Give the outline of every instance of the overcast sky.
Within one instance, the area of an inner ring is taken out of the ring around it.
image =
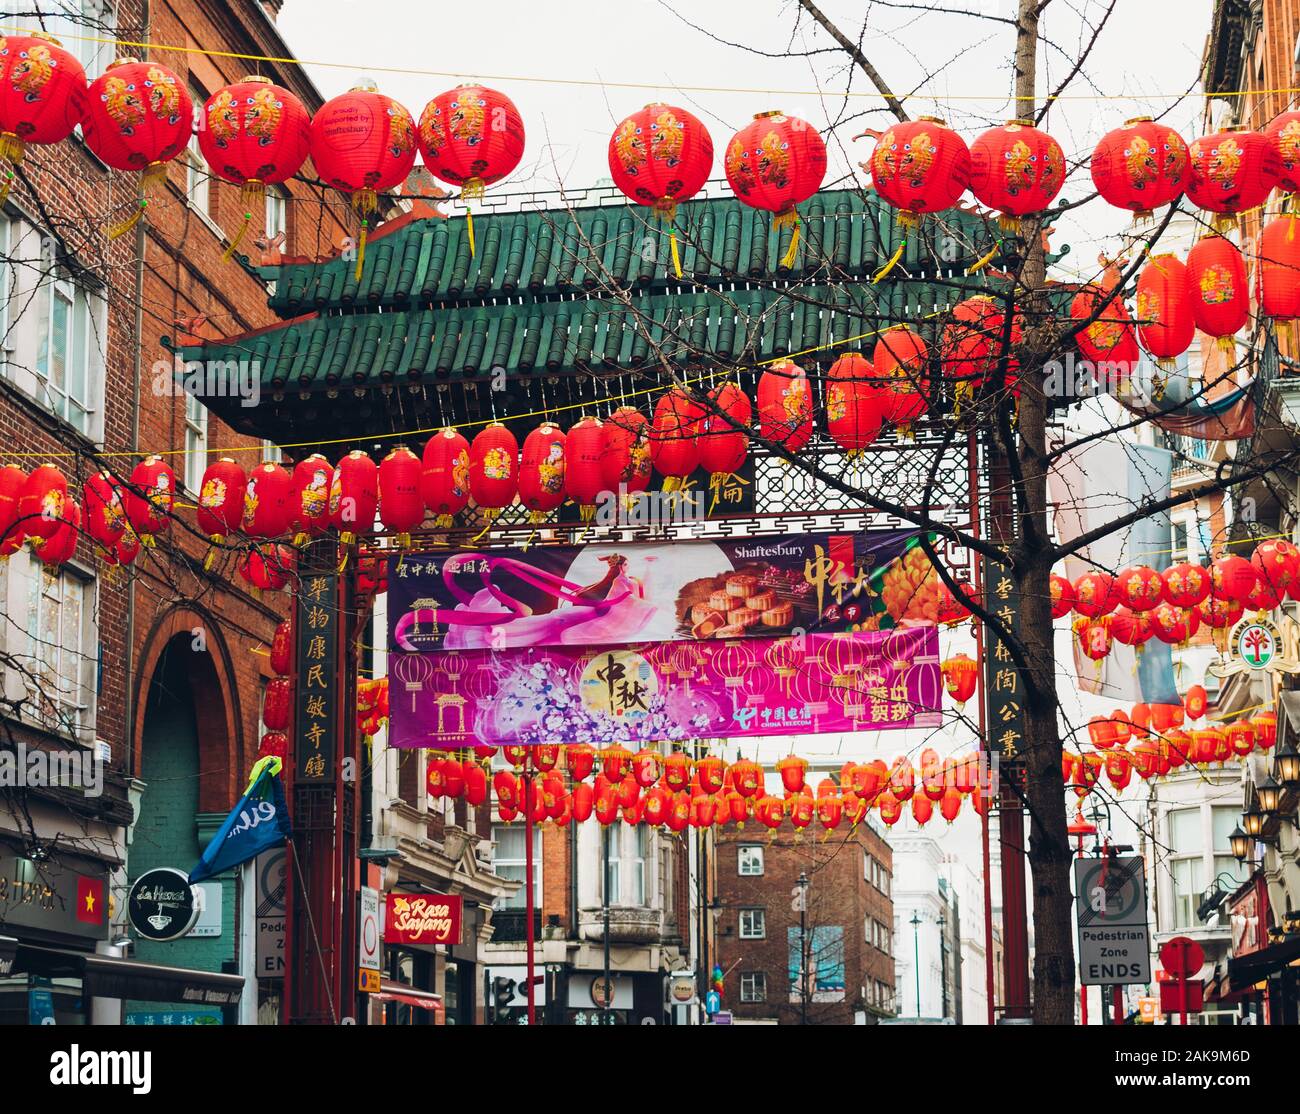
[[[717,177],[726,140],[756,112],[777,108],[808,119],[823,131],[832,157],[826,183],[840,181],[871,153],[871,140],[851,140],[866,127],[882,127],[889,119],[863,78],[836,53],[787,58],[787,52],[826,49],[831,41],[789,0],[608,0],[603,3],[573,0],[484,0],[455,8],[456,17],[421,0],[287,0],[278,22],[290,46],[301,58],[325,64],[307,67],[325,96],[338,95],[366,73],[417,115],[431,97],[463,80],[481,80],[509,94],[521,109],[529,139],[525,159],[511,183],[519,189],[582,188],[608,176],[606,149],[612,128],[623,116],[655,99],[667,99],[699,114],[713,134]],[[1133,115],[1173,110],[1167,118],[1190,140],[1198,133],[1201,98],[1176,99],[1196,83],[1210,17],[1211,0],[1120,0],[1084,70],[1055,105],[1044,123],[1073,159],[1083,157],[1086,165],[1067,182],[1066,197],[1091,189],[1085,159],[1102,133]],[[853,37],[868,19],[863,49],[898,94],[917,89],[908,111],[942,115],[969,139],[985,127],[1016,115],[1010,94],[1013,28],[1007,23],[855,0],[823,0],[822,9]],[[1054,88],[1078,59],[1083,28],[1077,11],[1094,23],[1107,8],[1100,0],[1053,0],[1044,16],[1043,31],[1060,49],[1044,48],[1040,62],[1040,92]],[[1088,267],[1102,248],[1112,248],[1129,217],[1099,201],[1060,223],[1056,241],[1072,244],[1074,262]],[[1013,0],[966,0],[964,8],[1007,16]],[[712,39],[708,35],[780,56],[771,59]],[[438,72],[389,73],[384,68]]]

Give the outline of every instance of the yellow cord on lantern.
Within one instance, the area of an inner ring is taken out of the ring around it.
[[[133,213],[129,218],[108,229],[108,239],[112,241],[120,237],[133,229],[143,216],[148,203],[146,199],[142,197],[138,201]]]
[[[873,285],[878,283],[890,273],[900,260],[905,249],[907,240],[902,240],[892,256],[886,263],[873,277],[871,281]]]
[[[241,228],[222,255],[222,261],[227,262],[231,261],[237,248],[243,241],[251,226],[252,216],[251,211],[246,211],[244,215],[244,220]]]
[[[467,209],[466,217],[467,223],[467,234],[470,253],[472,258],[476,256],[476,244],[472,211]]]
[[[996,255],[1001,245],[1001,241],[997,240],[989,252],[974,263],[967,269],[966,274],[971,275],[983,269]]]
[[[357,261],[355,271],[355,279],[359,283],[362,277],[366,251],[368,228],[368,220],[362,219],[359,241]]]
[[[797,256],[800,237],[800,226],[796,218],[793,229],[790,243],[780,262],[780,266],[788,269],[794,266]]]
[[[680,259],[678,242],[675,231],[670,233],[670,249],[672,261],[676,278],[683,279],[683,271]]]

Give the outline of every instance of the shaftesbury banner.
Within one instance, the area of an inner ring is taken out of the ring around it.
[[[389,573],[392,744],[407,748],[509,742],[627,742],[937,725],[941,686],[935,625],[942,606],[937,578],[910,531],[662,544],[563,546],[393,558]]]

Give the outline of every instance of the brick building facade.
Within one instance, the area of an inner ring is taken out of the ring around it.
[[[892,849],[869,820],[826,841],[810,833],[798,834],[787,817],[773,838],[765,828],[725,829],[715,845],[714,869],[713,965],[721,967],[726,979],[721,1009],[731,1012],[738,1022],[853,1024],[858,1013],[868,1022],[895,1015],[893,865]],[[806,956],[807,992],[801,990],[800,955]],[[800,886],[801,874],[809,880],[806,889]]]

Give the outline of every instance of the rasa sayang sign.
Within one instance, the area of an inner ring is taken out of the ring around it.
[[[433,894],[388,893],[386,897],[386,910],[384,940],[388,944],[457,945],[461,943],[462,897]]]

